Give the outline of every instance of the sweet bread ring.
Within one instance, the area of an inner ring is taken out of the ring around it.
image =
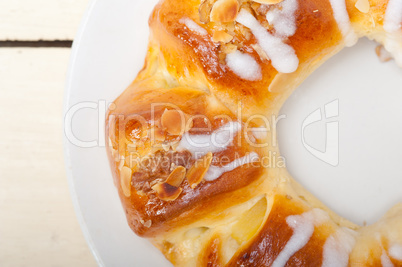
[[[402,67],[402,0],[259,0],[163,0],[155,7],[149,22],[151,30],[149,47],[144,67],[132,84],[115,102],[107,117],[106,129],[109,146],[107,150],[115,182],[130,226],[135,233],[152,241],[175,266],[402,266],[402,204],[395,205],[377,224],[365,227],[357,226],[334,213],[292,179],[281,162],[276,140],[275,119],[284,101],[301,82],[327,59],[364,36],[380,42],[393,56],[398,64]],[[277,159],[273,165],[268,159]]]

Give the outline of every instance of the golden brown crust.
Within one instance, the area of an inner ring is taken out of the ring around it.
[[[200,71],[206,76],[206,83],[210,83],[214,94],[225,102],[225,95],[230,94],[233,98],[242,99],[245,110],[253,114],[266,111],[273,101],[277,101],[277,95],[260,89],[269,87],[278,74],[269,62],[261,60],[252,46],[257,42],[253,36],[248,40],[237,34],[234,41],[242,43],[240,50],[250,54],[257,59],[262,68],[263,80],[252,82],[243,80],[229,69],[226,65],[220,63],[220,45],[211,41],[210,36],[198,36],[179,21],[185,15],[197,22],[197,1],[164,1],[156,8],[150,20],[150,25],[154,33],[155,41],[160,42],[164,60],[168,62],[175,62],[174,65],[166,66],[169,73],[177,77],[185,76],[186,70],[197,76]],[[300,61],[300,67],[298,72],[303,72],[303,66],[322,59],[323,51],[333,49],[342,43],[342,36],[332,15],[332,11],[329,1],[300,1],[296,16],[298,28],[296,34],[288,39],[288,43],[295,49]],[[230,108],[236,109],[231,100],[223,103]],[[216,25],[207,25],[208,32],[214,32]],[[187,54],[185,58],[181,56]]]
[[[202,253],[200,259],[201,266],[216,267],[224,266],[224,265],[221,261],[221,257],[220,253],[222,244],[221,243],[221,239],[218,237],[214,237],[207,243],[206,244],[205,249]]]
[[[234,172],[225,173],[220,179],[210,182],[204,182],[193,189],[185,179],[182,184],[182,193],[173,201],[168,203],[152,194],[145,196],[134,189],[128,198],[124,193],[121,197],[130,225],[137,234],[148,236],[153,235],[155,231],[167,230],[174,227],[178,224],[187,223],[211,211],[219,208],[223,209],[232,204],[224,202],[219,205],[213,205],[221,199],[225,199],[227,194],[236,190],[246,190],[245,188],[262,175],[262,168],[257,165],[244,168],[240,168]],[[131,106],[131,110],[127,112],[124,104],[124,111],[120,113],[120,108],[115,109],[114,114],[141,114],[143,123],[148,125],[153,120],[158,120],[165,110],[165,106],[160,106],[155,109],[153,119],[150,111],[152,103],[174,103],[182,110],[188,114],[194,115],[201,114],[206,116],[212,124],[209,132],[214,131],[224,124],[224,117],[233,118],[233,115],[224,108],[208,110],[207,97],[205,93],[185,88],[167,90],[165,94],[158,91],[158,98],[154,97],[156,91],[139,92],[138,97],[132,95],[130,99],[141,101],[141,105]],[[235,143],[225,151],[224,156],[231,162],[236,156],[244,156],[250,148],[239,146]],[[124,124],[124,133],[119,132],[119,121],[108,121],[107,125],[111,125],[116,131],[115,136],[129,136],[133,128],[130,123],[130,119],[136,120],[137,116],[129,117]],[[120,189],[120,172],[114,159],[109,152],[111,165],[116,166],[114,176]],[[194,128],[204,129],[209,125],[203,125],[204,119],[194,118]],[[139,223],[140,220],[152,220],[152,226],[148,228]],[[190,218],[184,219],[189,210],[197,215]],[[122,139],[112,141],[116,150],[119,146],[117,142],[124,140]],[[211,111],[216,112],[219,117],[214,119]],[[126,158],[130,157],[127,151],[123,148]],[[247,194],[238,199],[243,202]],[[121,106],[118,99],[115,103],[117,107]],[[219,158],[221,153],[215,153],[215,157]],[[182,98],[186,101],[181,103]],[[197,211],[202,209],[202,212]]]
[[[288,197],[282,195],[278,195],[273,199],[274,203],[269,216],[265,223],[259,232],[245,249],[237,252],[227,266],[270,266],[284,248],[293,234],[293,229],[287,224],[286,219],[289,216],[302,214],[308,209],[305,205]],[[329,235],[328,228],[331,229],[329,225],[322,229],[318,227],[306,245],[293,255],[288,261],[286,266],[322,266],[322,253],[324,244]]]
[[[287,172],[284,165],[266,165],[263,160],[271,157],[280,158],[273,128],[259,141],[246,126],[256,127],[265,126],[262,116],[270,126],[287,96],[315,69],[328,58],[343,49],[345,42],[341,27],[336,21],[334,10],[329,0],[298,0],[295,15],[296,32],[282,41],[293,48],[299,61],[297,71],[287,74],[278,72],[252,32],[246,27],[236,22],[236,17],[243,8],[251,13],[270,34],[276,33],[265,16],[267,11],[280,5],[280,1],[266,5],[260,5],[267,0],[254,1],[238,0],[163,0],[155,8],[150,19],[151,35],[149,49],[144,67],[132,84],[115,102],[115,108],[108,113],[106,127],[109,146],[107,150],[115,182],[130,226],[137,235],[150,238],[172,263],[181,266],[270,266],[285,248],[296,232],[287,221],[288,216],[303,216],[317,208],[329,217],[316,226],[308,242],[287,258],[286,266],[320,266],[331,254],[343,252],[324,252],[324,248],[333,246],[332,242],[337,242],[337,233],[345,227],[358,231],[354,235],[339,234],[344,238],[356,241],[355,249],[346,250],[346,264],[353,266],[377,266],[390,246],[402,241],[402,211],[398,207],[380,223],[370,227],[360,228],[333,213],[296,183]],[[384,16],[388,0],[369,0],[369,12],[356,7],[356,1],[346,1],[347,12],[357,36],[368,36],[382,41]],[[231,142],[225,149],[202,154],[198,159],[188,151],[178,150],[178,144],[186,134],[193,136],[211,134],[231,122],[239,123],[241,130],[235,133]],[[241,77],[226,64],[226,55],[236,51],[251,56],[260,67],[262,78],[251,81]],[[223,166],[252,155],[257,156],[259,161],[237,167],[209,180],[205,179],[211,167]],[[397,267],[402,261],[387,254],[390,261]],[[269,139],[265,147],[258,146]],[[257,115],[257,119],[248,120]],[[379,233],[379,238],[372,233]]]

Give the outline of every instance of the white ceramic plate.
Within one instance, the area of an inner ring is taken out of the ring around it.
[[[400,167],[402,158],[402,106],[399,101],[402,97],[402,71],[392,62],[380,64],[374,53],[374,44],[364,40],[353,48],[345,50],[326,63],[305,82],[290,98],[281,112],[287,117],[279,122],[279,143],[289,169],[296,179],[338,213],[358,223],[375,221],[394,204],[402,201],[402,171]],[[143,65],[148,37],[148,17],[157,0],[99,0],[93,2],[87,12],[73,47],[65,97],[64,115],[65,119],[65,155],[67,172],[72,196],[79,221],[87,241],[100,266],[171,266],[164,257],[148,242],[136,236],[129,228],[115,188],[113,183],[104,148],[103,123],[107,103],[111,102],[129,85]],[[339,127],[338,162],[335,167],[317,158],[317,152],[326,148],[326,122],[338,122]],[[329,103],[337,103],[338,116],[307,125],[304,131],[305,135],[302,141],[302,123],[314,111]]]
[[[148,38],[148,17],[157,0],[140,1],[136,0],[100,0],[92,2],[85,16],[77,37],[74,43],[68,76],[64,107],[66,124],[65,129],[65,154],[67,172],[72,196],[79,221],[86,239],[96,259],[100,266],[170,266],[169,262],[147,241],[136,236],[129,228],[114,185],[104,148],[102,135],[103,131],[103,122],[105,115],[105,102],[111,102],[128,86],[142,66],[144,61]],[[66,135],[71,130],[76,138],[85,141],[95,140],[97,144],[87,144],[91,148],[82,148],[71,143],[71,137]],[[74,107],[78,110],[69,116],[65,114]]]

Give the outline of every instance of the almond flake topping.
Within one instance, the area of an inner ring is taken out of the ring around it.
[[[355,3],[355,7],[361,12],[364,13],[368,13],[370,9],[370,5],[369,0],[357,0],[356,5]]]
[[[234,52],[237,51],[238,47],[236,45],[229,43],[230,44],[223,45],[222,48],[222,52],[226,54],[229,54]]]
[[[118,169],[121,171],[123,167],[125,164],[125,158],[126,157],[122,156],[119,164]]]
[[[231,22],[235,20],[238,14],[239,10],[239,4],[238,0],[218,0],[213,6],[210,15],[210,20],[213,22],[221,22],[225,23],[227,22]]]
[[[261,47],[259,44],[252,44],[251,47],[257,52],[261,59],[268,61],[269,61],[269,59],[266,53]]]
[[[185,177],[186,173],[186,168],[182,167],[183,166],[179,166],[173,170],[168,177],[166,181],[166,183],[167,183],[172,186],[179,187],[180,185],[183,181]]]
[[[201,5],[200,4],[199,10],[200,22],[204,23],[208,23],[210,20],[210,15],[213,5],[216,0],[202,0]]]
[[[220,42],[227,43],[233,40],[233,36],[229,34],[224,31],[218,31],[214,32],[212,39],[215,42]]]
[[[146,228],[150,228],[152,225],[152,221],[150,220],[145,221],[141,219],[140,222],[140,223],[146,227]]]
[[[125,166],[123,166],[120,172],[121,186],[123,192],[126,197],[130,197],[131,195],[131,187],[132,171],[131,169]]]
[[[180,188],[170,185],[169,184],[165,182],[166,183],[158,183],[153,186],[152,187],[152,188],[156,193],[159,199],[163,200],[164,201],[172,201],[177,199],[183,190],[184,189]]]
[[[204,178],[204,177],[208,170],[211,164],[213,156],[211,152],[208,152],[204,157],[196,161],[192,167],[190,169],[187,174],[187,179],[192,189],[196,188],[198,185]]]
[[[190,120],[189,116],[184,113],[183,111],[179,110],[168,110],[166,109],[162,115],[161,118],[161,124],[164,130],[166,130],[169,134],[174,135],[181,135],[185,132],[189,131],[192,128],[193,124],[192,120]]]
[[[392,55],[389,52],[385,50],[384,46],[380,45],[378,45],[375,50],[378,57],[381,62],[387,62],[393,59]]]

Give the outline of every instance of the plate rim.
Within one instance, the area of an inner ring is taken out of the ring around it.
[[[79,203],[74,181],[73,176],[70,146],[71,146],[66,135],[66,129],[70,129],[71,125],[66,125],[67,118],[66,114],[70,106],[73,76],[75,65],[81,45],[81,41],[85,33],[92,14],[95,7],[99,1],[97,0],[90,0],[84,13],[72,44],[70,57],[65,82],[63,99],[62,130],[64,164],[64,165],[69,191],[74,211],[82,233],[87,244],[98,266],[105,266],[89,232],[87,223],[85,221],[81,207]]]

